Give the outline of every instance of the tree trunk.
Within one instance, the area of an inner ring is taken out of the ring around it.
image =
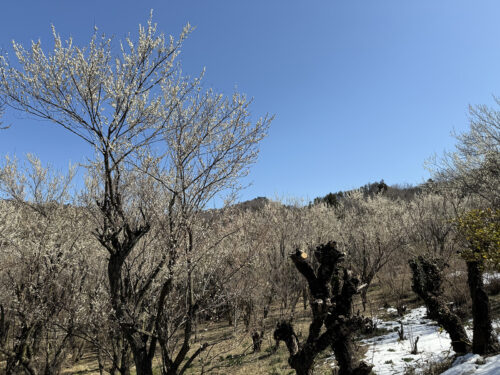
[[[260,352],[264,334],[264,332],[263,330],[257,331],[257,330],[253,332],[251,336],[253,345],[253,352]]]
[[[326,323],[327,329],[332,331],[331,340],[331,346],[334,352],[339,368],[339,375],[367,375],[371,373],[372,365],[368,365],[362,360],[356,368],[354,364],[355,357],[353,350],[353,346],[352,337],[353,333],[361,329],[365,324],[365,319],[361,316],[352,316],[353,297],[357,293],[359,281],[357,278],[353,277],[350,271],[344,269],[342,288],[337,298],[337,303],[336,314],[327,318]]]
[[[143,340],[142,335],[137,332],[134,327],[133,324],[127,323],[123,310],[122,291],[123,288],[122,283],[121,270],[125,260],[123,255],[115,253],[111,255],[108,261],[108,277],[110,285],[111,302],[115,312],[117,320],[119,321],[121,330],[130,346],[134,359],[137,375],[152,375],[152,357],[149,355],[147,347],[147,340]]]
[[[133,355],[136,368],[136,375],[153,375],[152,361],[148,354],[147,350],[141,347],[142,348],[132,348]]]
[[[99,374],[102,375],[104,374],[104,366],[100,349],[97,349],[97,357]],[[114,369],[113,371],[114,366],[114,364],[111,370],[110,368],[110,374],[113,375],[114,375]]]
[[[366,310],[367,300],[367,293],[368,287],[361,289],[360,295],[362,304],[363,312],[367,311]]]
[[[311,361],[311,358],[304,358],[304,355],[294,358],[293,357],[289,359],[289,362],[292,367],[296,372],[297,375],[312,375],[313,373],[313,369],[312,367],[313,361]]]
[[[444,264],[441,259],[426,259],[421,256],[416,259],[410,260],[409,264],[412,271],[412,290],[423,299],[428,311],[430,318],[437,321],[446,331],[450,336],[453,350],[457,353],[461,354],[469,352],[471,347],[469,340],[460,318],[449,309],[442,297],[442,279],[441,275]]]
[[[274,332],[274,337],[277,342],[285,341],[290,355],[288,361],[290,365],[298,375],[311,375],[315,357],[330,345],[334,351],[342,375],[366,375],[370,373],[372,367],[362,362],[353,370],[353,355],[351,345],[351,334],[363,326],[365,320],[359,316],[352,316],[352,304],[353,296],[358,293],[359,280],[353,276],[351,272],[344,268],[342,288],[340,289],[339,263],[343,261],[345,255],[337,250],[335,241],[317,247],[314,254],[320,266],[315,270],[299,249],[290,256],[297,269],[307,280],[310,293],[310,305],[313,317],[312,321],[309,326],[309,332],[306,342],[300,345],[290,322],[280,322]]]
[[[352,367],[352,358],[354,357],[352,351],[352,347],[350,343],[350,337],[343,337],[346,335],[340,334],[333,339],[331,345],[335,355],[335,358],[339,367],[339,375],[351,375],[353,370]]]
[[[130,353],[128,344],[124,339],[122,344],[121,351],[121,355],[120,362],[119,371],[121,375],[130,375]]]
[[[307,310],[309,299],[307,288],[304,287],[302,291],[303,305],[303,309],[304,311]]]
[[[472,300],[473,328],[473,343],[472,347],[473,353],[480,354],[490,354],[500,352],[500,346],[498,341],[494,334],[491,319],[489,299],[484,289],[482,266],[482,262],[475,261],[467,262],[468,278],[468,283]]]
[[[10,328],[10,321],[6,319],[5,312],[3,305],[0,305],[0,347],[2,347],[6,345],[9,334]]]
[[[461,321],[459,317],[450,310],[443,300],[440,300],[438,297],[428,296],[425,302],[430,318],[437,321],[444,329],[449,334],[453,350],[458,354],[466,353],[470,351],[471,347],[469,339]]]
[[[300,348],[297,337],[290,322],[282,321],[277,326],[274,332],[274,337],[277,343],[280,341],[284,341],[290,354],[288,361],[290,365],[295,371],[297,375],[313,375],[313,368],[314,359],[317,353],[311,350],[308,350],[307,344]]]

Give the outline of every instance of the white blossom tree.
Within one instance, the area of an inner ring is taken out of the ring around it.
[[[89,270],[85,257],[93,241],[85,240],[85,233],[81,230],[84,216],[79,208],[67,206],[71,172],[66,176],[61,176],[42,166],[38,159],[28,155],[27,167],[22,169],[15,160],[8,159],[0,169],[0,194],[10,200],[2,201],[3,223],[0,233],[0,287],[3,291],[0,300],[3,322],[9,321],[10,333],[5,329],[0,351],[6,358],[6,374],[13,374],[22,371],[29,374],[58,374],[72,346],[71,342],[81,311],[81,292],[85,287]]]
[[[145,27],[140,26],[137,40],[127,39],[119,44],[120,52],[115,55],[112,40],[95,32],[88,46],[81,48],[74,45],[71,38],[64,42],[53,29],[54,45],[52,52],[45,53],[40,42],[33,42],[29,50],[17,43],[13,44],[18,65],[11,64],[6,55],[0,56],[0,92],[5,98],[8,106],[59,125],[88,143],[95,152],[96,158],[88,163],[89,176],[86,202],[95,220],[95,236],[109,254],[107,269],[111,304],[117,321],[133,353],[137,374],[152,374],[152,363],[157,344],[169,335],[161,327],[165,305],[173,284],[172,272],[181,252],[186,256],[188,275],[188,294],[192,295],[190,276],[195,223],[206,204],[216,195],[228,189],[238,188],[237,181],[256,159],[259,141],[263,138],[271,119],[266,117],[256,122],[250,121],[249,102],[244,96],[236,94],[228,99],[211,91],[203,92],[200,79],[184,78],[176,61],[182,43],[192,28],[187,24],[177,41],[158,32],[151,18]],[[181,365],[188,353],[192,317],[196,309],[196,302],[189,296],[184,341],[176,356],[164,355],[163,373],[172,374],[182,373],[187,367]],[[146,250],[154,243],[159,252],[153,255]],[[137,253],[145,263],[135,263]],[[163,237],[157,236],[159,228],[164,228]],[[129,278],[129,270],[134,270],[134,276]],[[160,246],[157,238],[164,238]]]
[[[462,133],[455,134],[456,141],[455,150],[444,154],[442,158],[434,158],[429,161],[429,167],[435,178],[439,181],[445,183],[453,189],[459,188],[463,193],[476,195],[482,199],[487,206],[498,208],[500,204],[500,161],[500,111],[496,108],[484,105],[470,107],[469,129]],[[496,106],[500,105],[500,100],[495,98]]]
[[[361,281],[366,287],[360,291],[364,311],[366,309],[367,299],[367,291],[378,272],[389,262],[394,258],[402,255],[407,241],[405,229],[403,223],[404,207],[402,202],[389,199],[380,194],[365,197],[359,190],[349,194],[342,202],[339,208],[342,216],[341,224],[342,228],[340,235],[341,240],[354,271],[358,273]]]
[[[474,326],[473,352],[481,354],[488,353],[494,353],[500,351],[500,344],[493,332],[489,298],[485,290],[483,281],[484,263],[493,253],[493,259],[498,253],[498,244],[488,238],[488,230],[484,229],[497,223],[494,212],[498,212],[500,205],[500,110],[484,105],[469,108],[470,115],[468,131],[456,135],[457,142],[454,151],[447,153],[439,160],[434,160],[433,173],[438,182],[444,187],[458,190],[471,201],[472,211],[458,213],[456,220],[456,227],[462,247],[461,254],[467,265],[468,284],[472,300],[472,310]],[[500,100],[495,97],[496,105],[500,105]]]

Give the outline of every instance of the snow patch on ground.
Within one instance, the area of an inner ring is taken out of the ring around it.
[[[439,362],[452,357],[456,353],[452,350],[449,336],[436,322],[426,318],[427,311],[425,307],[420,307],[409,311],[406,315],[395,320],[384,321],[377,318],[372,318],[379,328],[384,328],[390,332],[384,335],[361,340],[368,347],[363,361],[374,365],[373,371],[378,375],[388,375],[403,374],[412,367],[417,374],[422,372],[431,363]],[[500,355],[487,358],[472,354],[456,358],[452,368],[442,374],[449,375],[468,375],[472,374],[485,375],[500,375]],[[404,339],[400,340],[397,330],[400,326],[402,321],[404,329]],[[417,354],[411,354],[413,344],[418,336]],[[389,308],[383,314],[395,315],[397,309]],[[498,321],[493,323],[493,327],[500,327],[500,322]],[[333,365],[334,356],[326,360]],[[473,332],[468,328],[467,332],[471,338]]]
[[[482,357],[476,354],[467,354],[467,355],[457,358],[453,364],[453,367],[442,373],[442,375],[467,375],[471,374],[480,375],[496,375],[500,374],[500,355],[498,355],[483,359]]]
[[[378,320],[378,327],[388,329],[394,331],[384,335],[362,340],[369,347],[364,360],[375,365],[374,370],[378,375],[382,375],[403,374],[409,367],[419,368],[423,368],[426,364],[444,359],[454,354],[448,334],[441,329],[435,322],[425,318],[426,314],[426,307],[422,307],[412,310],[399,320],[403,323],[405,340],[400,340],[398,332],[395,331],[401,324],[397,321],[382,321]],[[417,354],[411,354],[412,346],[418,336]]]
[[[489,284],[493,281],[500,279],[500,272],[485,272],[483,275],[483,281],[485,285]],[[467,273],[463,271],[455,271],[453,272],[448,274],[447,277],[450,278],[458,277]]]
[[[487,285],[494,281],[498,279],[500,279],[500,273],[498,272],[493,272],[491,273],[484,273],[483,276],[483,281],[485,285]]]

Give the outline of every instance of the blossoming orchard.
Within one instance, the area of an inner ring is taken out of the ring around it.
[[[0,114],[13,113],[55,125],[67,139],[85,146],[90,157],[64,171],[35,155],[4,155],[0,170],[0,372],[11,375],[102,374],[172,375],[191,374],[332,374],[347,375],[412,373],[437,374],[437,366],[460,364],[499,366],[500,256],[500,111],[496,105],[471,107],[468,130],[456,135],[456,148],[431,162],[432,179],[417,185],[388,185],[384,180],[310,199],[261,197],[241,203],[236,197],[247,184],[252,166],[257,163],[260,150],[274,120],[274,114],[251,114],[255,103],[239,91],[227,94],[206,88],[205,71],[194,77],[184,74],[179,56],[193,29],[188,23],[177,37],[164,35],[151,16],[137,31],[122,39],[105,35],[96,27],[85,45],[52,29],[52,48],[38,40],[28,45],[14,41],[10,52],[0,51]],[[0,135],[18,127],[15,121],[1,121]],[[477,362],[467,362],[472,354],[477,355]]]

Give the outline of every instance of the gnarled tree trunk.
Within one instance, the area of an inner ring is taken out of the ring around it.
[[[451,337],[453,350],[457,353],[461,354],[470,352],[471,345],[460,318],[449,309],[442,296],[442,270],[444,267],[444,261],[437,259],[427,259],[421,256],[417,258],[410,260],[409,264],[412,271],[412,277],[413,281],[412,286],[413,291],[423,299],[428,311],[430,318],[436,320],[446,331]]]
[[[310,302],[313,318],[310,324],[308,337],[304,343],[300,343],[291,323],[286,321],[280,322],[276,328],[274,334],[275,339],[286,343],[290,355],[288,362],[298,375],[311,375],[315,357],[329,346],[333,349],[340,368],[340,375],[364,375],[370,373],[372,367],[362,362],[356,367],[353,362],[352,343],[351,337],[353,332],[362,327],[364,320],[361,316],[352,316],[352,297],[359,292],[358,286],[359,282],[350,271],[344,270],[342,281],[339,277],[339,263],[344,259],[344,254],[337,250],[335,241],[317,247],[313,254],[320,265],[316,272],[310,263],[306,261],[307,255],[298,250],[290,256],[297,269],[307,280],[311,297]]]

